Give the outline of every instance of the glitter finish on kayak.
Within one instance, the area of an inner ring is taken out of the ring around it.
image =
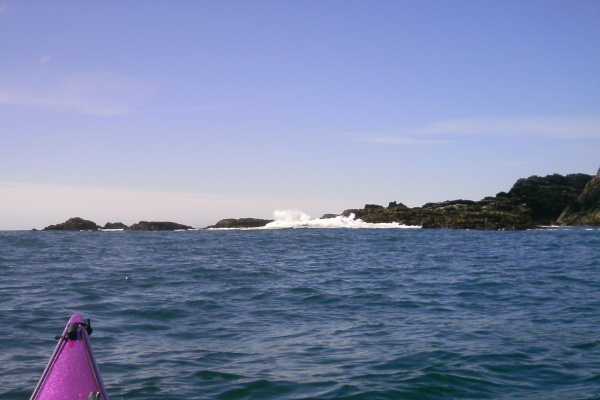
[[[78,314],[74,314],[69,320],[62,334],[57,337],[58,343],[30,399],[31,400],[109,400],[99,373],[90,342],[91,326]]]

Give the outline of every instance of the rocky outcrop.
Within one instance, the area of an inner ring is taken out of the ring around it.
[[[46,230],[60,230],[83,231],[96,231],[100,229],[118,229],[140,231],[164,231],[185,230],[194,229],[193,227],[172,222],[154,222],[142,221],[129,227],[121,222],[113,223],[106,223],[104,227],[99,226],[95,222],[76,217],[77,218],[72,218],[63,223],[49,226],[43,229]]]
[[[108,230],[125,230],[129,228],[128,226],[120,222],[113,223],[107,222],[103,228],[103,229]]]
[[[214,225],[209,226],[205,229],[223,229],[230,228],[228,229],[237,228],[253,228],[264,227],[269,223],[274,221],[272,220],[253,218],[242,218],[236,219],[230,218],[232,219],[225,219],[221,220]]]
[[[338,217],[338,214],[326,213],[328,214],[324,214],[320,219],[332,219]]]
[[[64,223],[48,226],[43,230],[63,230],[80,231],[84,230],[91,231],[96,231],[100,229],[109,230],[153,231],[164,231],[187,230],[194,229],[193,227],[173,222],[141,221],[135,224],[128,226],[120,222],[112,223],[108,222],[102,227],[91,221],[76,217],[68,220]],[[214,228],[252,228],[263,227],[274,220],[251,218],[241,218],[239,219],[225,219],[220,221],[216,224],[208,227],[205,229]]]
[[[342,215],[347,216],[354,213],[356,218],[372,223],[382,223],[397,222],[402,224],[420,226],[427,228],[467,229],[490,230],[517,230],[530,229],[538,226],[531,216],[531,209],[525,204],[520,204],[505,198],[487,198],[478,202],[466,200],[458,200],[435,203],[428,203],[421,207],[414,208],[391,206],[379,209],[371,208],[344,211]]]
[[[55,230],[80,231],[97,231],[100,227],[94,222],[78,217],[68,219],[65,223],[62,223],[48,226],[43,229],[45,231]]]
[[[582,192],[591,185],[585,186],[592,180],[592,176],[584,174],[575,174],[564,176],[556,174],[544,177],[534,176],[518,180],[508,193],[502,192],[493,197],[487,197],[480,201],[458,200],[424,204],[422,207],[410,208],[401,203],[392,202],[386,207],[370,204],[361,209],[352,209],[344,211],[341,215],[348,216],[353,213],[356,218],[372,223],[383,223],[396,222],[408,225],[419,225],[426,228],[476,229],[485,230],[517,230],[530,229],[542,225],[556,224],[563,210],[577,199],[583,197]],[[579,207],[583,210],[591,210],[597,203],[599,188],[589,190],[589,195],[582,200]]]
[[[145,221],[141,221],[135,224],[134,224],[128,228],[128,230],[139,231],[164,231],[187,230],[194,229],[193,227],[173,222],[167,222]]]
[[[558,222],[563,225],[571,225],[582,226],[587,225],[596,226],[600,226],[600,168],[596,176],[596,177],[589,181],[582,192],[573,203],[570,204],[562,213],[558,219]]]
[[[527,178],[519,179],[514,185],[508,193],[509,196],[528,204],[532,210],[534,220],[541,225],[549,225],[556,224],[559,217],[566,207],[573,203],[583,191],[586,185],[593,177],[586,174],[571,174],[564,176],[558,174],[554,174],[544,177],[534,176]]]

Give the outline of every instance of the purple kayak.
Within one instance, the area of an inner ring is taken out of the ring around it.
[[[69,320],[62,334],[57,337],[58,343],[32,395],[30,400],[74,400],[78,399],[87,400],[109,400],[99,373],[90,342],[91,327],[89,323],[85,323],[81,315],[75,313]]]

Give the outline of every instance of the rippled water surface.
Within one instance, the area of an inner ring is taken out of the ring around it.
[[[396,229],[302,229],[235,231],[144,232],[0,232],[0,399],[28,399],[55,346],[54,336],[61,332],[71,314],[78,313],[92,320],[94,349],[110,399],[600,399],[600,228],[508,232]]]

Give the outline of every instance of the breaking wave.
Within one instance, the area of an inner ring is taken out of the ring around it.
[[[316,219],[301,211],[295,210],[277,210],[273,213],[274,221],[266,225],[263,229],[276,229],[299,228],[377,228],[381,229],[400,228],[420,228],[420,226],[413,226],[403,225],[395,222],[391,223],[368,223],[356,218],[354,213],[347,217],[340,215],[332,218],[320,219]]]

